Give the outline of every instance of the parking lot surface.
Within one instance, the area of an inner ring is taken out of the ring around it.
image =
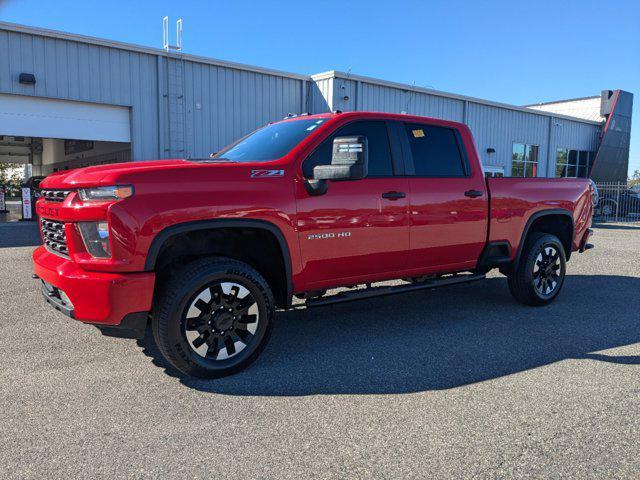
[[[554,304],[540,308],[525,307],[512,301],[504,277],[494,274],[485,282],[279,314],[270,344],[252,367],[236,376],[214,381],[183,380],[161,362],[149,334],[141,341],[103,337],[95,328],[75,322],[52,310],[41,297],[37,283],[31,279],[30,255],[38,239],[32,224],[0,225],[0,477],[9,478],[384,478],[640,478],[640,228],[622,225],[596,229],[594,250],[572,257],[564,289]]]

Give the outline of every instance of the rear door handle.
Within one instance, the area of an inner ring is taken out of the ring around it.
[[[469,190],[464,192],[464,195],[468,197],[473,198],[479,197],[483,195],[483,192],[478,190]]]
[[[387,199],[393,200],[405,198],[406,194],[403,192],[393,191],[389,191],[391,192],[386,192],[382,194],[382,198]]]

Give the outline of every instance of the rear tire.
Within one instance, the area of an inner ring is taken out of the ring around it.
[[[217,378],[233,374],[249,366],[263,350],[271,333],[271,326],[275,313],[274,299],[268,284],[260,274],[247,264],[223,257],[214,257],[196,261],[185,266],[169,279],[159,292],[152,318],[153,335],[161,353],[172,365],[184,374],[201,378]]]
[[[527,238],[518,264],[508,277],[509,290],[515,299],[521,303],[528,305],[537,306],[547,305],[557,297],[563,285],[566,272],[566,259],[564,247],[561,242],[556,236],[539,232],[535,232]]]

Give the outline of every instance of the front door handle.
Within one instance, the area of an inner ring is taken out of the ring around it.
[[[401,199],[406,197],[406,194],[403,192],[393,191],[389,191],[391,192],[386,192],[382,194],[382,198],[387,199],[394,200]]]
[[[478,190],[469,190],[465,192],[464,191],[464,195],[468,197],[473,198],[479,197],[483,195],[483,192]]]

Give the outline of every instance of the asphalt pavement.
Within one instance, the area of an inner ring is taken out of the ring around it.
[[[67,319],[47,305],[31,277],[30,255],[39,240],[32,224],[0,225],[0,478],[277,478],[640,478],[640,228],[622,225],[596,229],[594,250],[572,257],[563,291],[555,303],[543,308],[524,307],[511,300],[504,277],[496,273],[483,282],[307,310],[303,309],[279,313],[270,344],[252,367],[236,376],[214,381],[196,381],[180,377],[163,363],[149,335],[141,341],[103,337],[96,328]]]

